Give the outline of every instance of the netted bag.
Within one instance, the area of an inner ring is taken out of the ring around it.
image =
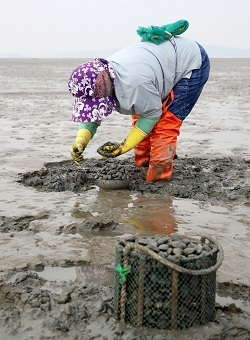
[[[216,271],[223,261],[223,251],[218,242],[206,236],[198,238],[192,238],[176,234],[172,234],[168,237],[157,236],[148,238],[132,237],[122,240],[117,243],[116,249],[114,306],[116,318],[136,326],[163,329],[181,329],[196,325],[204,324],[214,320],[215,312],[216,280]]]

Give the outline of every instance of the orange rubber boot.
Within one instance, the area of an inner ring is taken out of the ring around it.
[[[146,178],[146,181],[156,182],[161,180],[166,181],[170,181],[172,177],[174,162],[174,157],[176,152],[176,148],[177,138],[180,132],[180,128],[182,124],[182,121],[169,111],[167,107],[163,109],[163,114],[161,118],[155,126],[151,133],[151,137],[150,141],[151,145],[150,156],[150,160],[149,167]]]
[[[141,142],[134,147],[135,160],[135,164],[138,166],[143,167],[147,167],[149,166],[150,154],[150,134],[148,134]],[[133,115],[132,118],[132,125],[134,126],[136,123],[139,117],[138,115]]]

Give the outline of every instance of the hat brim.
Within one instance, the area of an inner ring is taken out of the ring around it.
[[[95,97],[74,97],[74,104],[73,109],[72,120],[76,122],[95,122],[100,121],[104,118],[108,117],[115,109],[116,105],[116,102],[114,98],[110,96],[106,96],[108,97],[103,97],[99,98]]]

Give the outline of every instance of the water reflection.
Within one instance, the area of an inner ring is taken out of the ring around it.
[[[127,190],[106,190],[95,188],[94,189],[79,195],[72,211],[71,212],[71,216],[76,219],[81,219],[88,220],[97,217],[96,221],[109,219],[119,223],[119,231],[122,230],[127,233],[131,232],[143,236],[147,236],[159,234],[164,235],[168,235],[174,232],[178,231],[177,223],[175,218],[176,212],[171,198],[165,197],[162,195],[152,194],[132,193]]]
[[[173,204],[173,200],[169,198],[159,197],[153,195],[151,196],[139,195],[135,195],[131,197],[133,202],[129,207],[128,215],[124,220],[136,228],[138,234],[142,236],[157,235],[157,234],[164,235],[168,235],[174,232],[177,232],[178,230],[177,224],[175,216],[175,210]]]

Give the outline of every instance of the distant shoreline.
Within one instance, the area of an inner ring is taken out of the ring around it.
[[[0,57],[0,60],[87,60],[85,61],[96,59],[94,58],[98,58],[95,56],[93,57]],[[250,59],[250,55],[249,57],[211,57],[211,56],[208,58],[213,59]]]

